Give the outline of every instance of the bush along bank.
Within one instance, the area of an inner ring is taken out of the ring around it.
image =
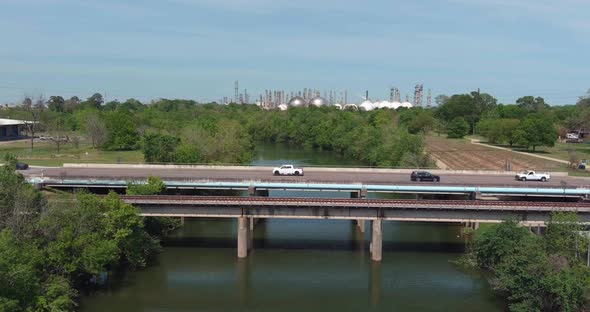
[[[5,165],[0,170],[0,311],[69,311],[75,309],[79,293],[96,282],[97,278],[107,272],[122,269],[138,269],[147,266],[151,258],[159,249],[159,239],[149,234],[146,228],[144,219],[136,208],[123,202],[114,192],[103,198],[91,194],[61,195],[49,199],[26,182],[22,176]]]
[[[479,268],[489,272],[489,283],[496,292],[507,300],[509,311],[590,311],[590,268],[586,265],[588,245],[588,238],[583,233],[584,227],[576,213],[553,213],[544,235],[533,234],[529,228],[521,226],[515,220],[507,220],[500,224],[480,228],[474,234],[469,244],[469,252],[460,260],[461,264],[474,268]]]

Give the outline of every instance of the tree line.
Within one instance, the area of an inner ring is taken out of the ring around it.
[[[553,146],[559,136],[564,137],[567,131],[576,131],[590,128],[590,91],[584,96],[580,97],[576,105],[550,106],[542,97],[526,96],[517,99],[515,104],[506,105],[498,104],[494,97],[485,93],[475,92],[440,98],[440,107],[436,109],[435,116],[447,131],[448,136],[454,138],[461,138],[470,133],[481,135],[491,143],[500,144],[506,144],[511,147],[518,146],[535,151],[538,146]]]
[[[83,101],[75,96],[67,100],[60,96],[52,96],[47,100],[26,98],[22,105],[1,111],[0,115],[23,119],[39,119],[41,130],[50,135],[57,151],[65,144],[79,144],[76,134],[84,136],[93,148],[105,150],[142,150],[146,162],[247,164],[253,159],[256,141],[275,142],[334,151],[373,166],[405,166],[416,167],[433,165],[424,148],[423,135],[430,132],[444,133],[451,138],[461,138],[468,134],[479,134],[491,143],[522,147],[534,150],[540,146],[553,146],[559,135],[564,136],[566,131],[590,127],[590,93],[581,97],[576,105],[550,106],[542,97],[526,96],[519,98],[515,104],[502,105],[490,94],[475,91],[470,93],[435,97],[439,107],[426,109],[420,108],[389,110],[376,110],[367,112],[343,111],[330,107],[291,108],[287,111],[264,110],[254,105],[231,105],[201,104],[191,100],[160,99],[146,104],[132,98],[123,102],[113,101],[105,103],[101,94],[97,93]]]
[[[74,98],[66,100],[58,96],[51,96],[46,105],[39,99],[39,105],[15,107],[2,111],[3,115],[27,119],[31,110],[40,112],[40,131],[49,134],[52,139],[79,134],[85,137],[95,149],[120,151],[129,150],[142,150],[146,162],[249,164],[254,156],[255,144],[260,141],[282,143],[334,151],[372,166],[397,166],[427,167],[433,164],[425,151],[420,122],[428,122],[428,117],[414,121],[414,116],[431,116],[430,111],[416,114],[410,110],[361,112],[341,111],[331,107],[292,108],[287,111],[268,111],[254,105],[229,105],[201,104],[188,100],[174,100],[162,99],[146,104],[130,99],[122,103],[115,101],[103,103],[101,94],[96,94],[84,101]],[[56,151],[64,144],[72,144],[58,140]]]

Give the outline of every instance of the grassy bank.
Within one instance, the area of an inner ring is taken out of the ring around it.
[[[0,143],[0,157],[3,157],[7,153],[11,153],[17,155],[18,159],[31,165],[50,166],[60,166],[64,163],[115,163],[132,162],[136,163],[144,161],[142,152],[138,150],[132,151],[101,151],[93,148],[89,142],[81,141],[77,146],[73,143],[64,144],[60,149],[59,154],[53,143],[46,141],[35,141],[33,150],[30,149],[30,140],[20,140],[22,141],[6,142]]]

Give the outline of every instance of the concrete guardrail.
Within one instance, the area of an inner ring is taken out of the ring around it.
[[[64,163],[63,168],[80,168],[113,169],[215,169],[238,170],[244,170],[261,169],[270,171],[275,167],[267,166],[231,166],[209,165],[176,165],[154,164],[105,164],[83,163]],[[306,172],[336,172],[381,173],[402,173],[409,174],[417,169],[399,169],[377,168],[352,168],[318,167],[310,167],[302,166]],[[454,170],[432,169],[425,169],[434,174],[445,175],[445,174],[466,175],[490,175],[513,176],[518,172],[512,171],[473,170]],[[568,172],[549,172],[553,177],[563,177],[568,176]]]

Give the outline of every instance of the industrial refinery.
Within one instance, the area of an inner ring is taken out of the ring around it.
[[[424,105],[423,100],[424,89],[422,84],[417,84],[414,89],[413,101],[411,103],[409,94],[406,94],[405,99],[402,101],[400,90],[395,87],[391,87],[389,91],[389,99],[385,100],[376,99],[370,99],[368,91],[365,91],[365,95],[357,97],[363,100],[358,103],[348,100],[348,93],[346,90],[340,91],[322,91],[312,88],[305,88],[301,90],[293,92],[287,92],[283,90],[265,90],[263,95],[261,93],[256,101],[250,101],[250,96],[246,89],[240,94],[239,89],[238,80],[234,82],[234,95],[232,100],[230,97],[224,97],[220,102],[224,104],[234,103],[243,104],[255,104],[267,109],[275,109],[286,110],[292,107],[316,107],[331,106],[341,109],[346,110],[369,111],[377,109],[391,109],[421,107],[431,107],[432,99],[430,89],[426,97],[426,105]]]

